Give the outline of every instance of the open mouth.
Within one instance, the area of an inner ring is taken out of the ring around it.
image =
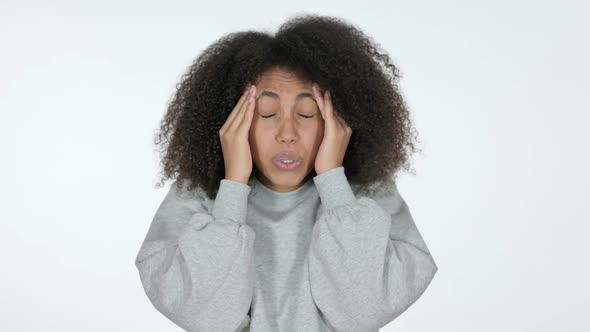
[[[301,164],[301,160],[283,159],[275,159],[273,162],[277,167],[283,170],[289,170],[293,169],[297,167]]]

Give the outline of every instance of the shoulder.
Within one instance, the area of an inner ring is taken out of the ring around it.
[[[176,207],[183,206],[191,210],[209,210],[212,204],[212,200],[208,198],[204,190],[198,186],[189,190],[189,180],[179,181],[181,180],[177,180],[172,183],[164,200],[168,204],[176,206]]]
[[[405,206],[405,202],[400,193],[397,184],[394,180],[384,182],[365,188],[351,185],[357,199],[370,199],[374,201],[389,214],[396,214]]]

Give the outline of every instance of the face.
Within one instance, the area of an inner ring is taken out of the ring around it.
[[[264,72],[256,83],[256,103],[249,133],[249,140],[254,166],[253,173],[262,184],[271,189],[278,192],[289,192],[298,188],[308,180],[312,173],[316,155],[323,138],[324,130],[324,121],[313,95],[310,83],[303,82],[294,74],[277,67]],[[291,164],[287,168],[281,167],[280,159],[296,159],[295,164]],[[287,153],[281,156],[280,152]]]

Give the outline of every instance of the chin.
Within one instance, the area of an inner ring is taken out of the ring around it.
[[[313,168],[310,169],[305,166],[307,165],[300,165],[300,169],[293,171],[285,171],[277,169],[275,165],[271,163],[265,169],[270,171],[267,173],[265,172],[261,175],[266,178],[270,181],[275,184],[295,186],[300,184],[308,178],[308,176],[312,176],[315,172]]]
[[[299,182],[303,179],[304,175],[303,177],[300,172],[287,172],[281,173],[281,171],[277,171],[279,172],[275,172],[272,174],[272,178],[277,180],[277,182],[281,182],[285,183],[288,182],[293,184]]]

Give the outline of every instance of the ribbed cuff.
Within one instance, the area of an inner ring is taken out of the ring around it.
[[[314,182],[318,191],[324,210],[326,211],[341,205],[348,205],[356,202],[356,198],[344,172],[344,167],[340,166],[329,170],[313,177]]]
[[[215,219],[226,218],[244,224],[246,223],[248,197],[252,188],[248,185],[240,182],[226,179],[222,179],[212,208],[212,214]]]

